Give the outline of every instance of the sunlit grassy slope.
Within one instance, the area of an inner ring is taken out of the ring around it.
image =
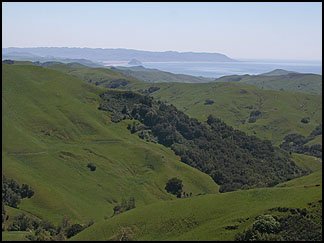
[[[185,83],[145,83],[130,77],[124,76],[116,71],[103,68],[90,68],[82,66],[76,67],[78,68],[63,64],[59,65],[52,65],[49,67],[78,77],[88,82],[90,79],[94,82],[105,80],[102,85],[116,79],[121,78],[129,81],[129,84],[122,88],[135,90],[142,89],[146,89],[153,86],[161,89],[151,94],[155,97],[173,104],[179,109],[191,116],[197,118],[202,121],[206,120],[209,114],[217,116],[224,120],[227,124],[244,131],[251,135],[270,140],[276,145],[280,144],[285,135],[295,132],[307,136],[322,120],[322,95],[285,91],[267,90],[243,83],[238,82],[191,84]],[[263,115],[254,123],[248,123],[250,113],[255,110],[260,110]],[[307,76],[314,77],[311,75],[304,75],[302,80],[298,75],[297,79],[302,82],[306,82]],[[205,99],[212,99],[215,103],[211,105],[205,105]],[[305,124],[300,121],[305,117],[310,117],[310,123]],[[321,143],[321,139],[317,139],[312,143]],[[290,77],[288,82],[292,83],[293,79]],[[269,79],[266,75],[259,77]],[[255,82],[260,80],[254,77]],[[277,76],[269,78],[279,78]]]
[[[83,222],[92,219],[96,221],[112,214],[112,208],[124,197],[134,196],[138,206],[174,198],[164,190],[165,183],[170,177],[176,176],[183,180],[186,192],[191,192],[195,195],[201,193],[218,193],[218,187],[210,177],[180,162],[179,158],[169,149],[157,144],[148,143],[133,135],[126,129],[127,121],[116,124],[111,122],[109,114],[98,110],[99,99],[98,95],[102,90],[73,77],[60,72],[41,67],[29,65],[11,65],[3,64],[2,83],[2,168],[5,175],[16,180],[20,183],[28,183],[35,191],[35,195],[30,199],[24,199],[18,207],[39,217],[58,224],[65,214],[74,221]],[[87,167],[88,162],[93,162],[98,168],[92,173]]]
[[[253,221],[254,217],[273,207],[305,207],[308,203],[322,199],[322,166],[320,161],[310,156],[293,154],[293,158],[299,166],[314,172],[309,175],[283,183],[273,188],[252,189],[219,194],[217,185],[206,175],[180,162],[178,157],[170,150],[158,144],[148,143],[129,133],[126,128],[128,121],[115,124],[110,121],[110,114],[97,110],[99,101],[98,95],[103,89],[85,83],[77,78],[54,70],[30,65],[3,65],[2,88],[2,117],[3,121],[2,152],[3,170],[5,174],[21,183],[27,183],[34,188],[35,194],[32,198],[23,200],[19,210],[7,208],[11,217],[23,211],[58,224],[66,214],[75,222],[85,222],[93,218],[96,223],[71,239],[76,240],[100,240],[117,239],[122,231],[126,229],[134,240],[233,240],[235,234],[247,228]],[[261,90],[251,86],[236,84],[158,84],[162,88],[153,95],[174,104],[192,116],[204,121],[209,113],[217,115],[230,124],[241,129],[278,142],[285,133],[294,131],[307,135],[321,120],[321,96]],[[164,191],[165,181],[176,175],[184,181],[185,191],[194,193],[192,198],[177,199]],[[134,196],[136,200],[136,208],[111,218],[112,207],[124,197]],[[247,119],[251,110],[248,105],[259,108],[264,115],[255,123],[240,124],[240,120]],[[2,240],[23,240],[27,232],[4,232]],[[88,162],[94,162],[98,169],[91,173],[86,166]],[[300,118],[310,115],[311,121],[308,125],[300,123]],[[207,97],[215,101],[214,105],[203,105]],[[225,230],[228,225],[239,225],[237,230]],[[141,84],[134,84],[133,89],[148,87]]]
[[[322,122],[322,96],[296,92],[263,90],[253,86],[235,83],[222,83],[190,84],[171,83],[167,84],[153,84],[161,89],[151,94],[156,98],[166,101],[175,105],[175,106],[189,115],[197,118],[202,121],[206,121],[209,113],[219,117],[228,124],[251,135],[255,135],[261,138],[270,140],[276,145],[280,144],[285,135],[292,133],[298,133],[307,136],[318,124]],[[261,117],[254,123],[249,123],[250,112],[255,110],[261,111]],[[310,117],[310,123],[305,124],[300,121],[304,117]],[[209,106],[205,104],[205,99],[211,99],[215,102]]]
[[[313,94],[322,94],[322,75],[314,74],[294,73],[290,73],[284,70],[274,70],[274,71],[261,75],[234,75],[221,77],[215,80],[218,82],[236,82],[254,85],[262,89],[279,90],[310,93]]]
[[[20,231],[3,231],[2,234],[2,241],[26,241],[26,237],[29,233],[30,232]]]
[[[147,206],[139,207],[119,215],[95,224],[91,226],[79,234],[72,238],[72,240],[102,240],[117,239],[123,231],[127,230],[134,240],[234,240],[235,234],[244,230],[253,222],[256,216],[265,213],[270,209],[276,207],[294,207],[305,208],[308,203],[320,200],[322,199],[322,173],[320,169],[310,175],[292,180],[275,188],[269,188],[255,189],[211,195],[198,196],[186,199],[181,199],[156,203]],[[239,229],[233,230],[228,230],[224,228],[230,225],[237,225]]]

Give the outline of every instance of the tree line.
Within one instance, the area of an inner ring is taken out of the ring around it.
[[[141,131],[149,131],[157,142],[171,148],[175,153],[181,157],[181,161],[210,175],[216,183],[220,185],[220,191],[223,192],[256,187],[273,186],[281,182],[289,180],[307,173],[307,172],[296,166],[287,153],[282,150],[273,147],[270,141],[260,139],[254,136],[249,136],[244,133],[229,126],[220,119],[210,115],[205,123],[199,122],[197,119],[191,118],[173,106],[160,101],[156,101],[151,97],[128,91],[108,91],[100,95],[101,99],[100,105],[98,109],[112,112],[112,121],[117,122],[124,119],[134,119],[140,122],[142,126],[137,125],[136,127],[129,126],[130,132],[140,134]]]

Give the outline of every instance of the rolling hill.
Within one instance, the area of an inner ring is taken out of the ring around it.
[[[2,112],[3,122],[2,149],[3,173],[8,177],[29,185],[34,189],[35,195],[29,199],[23,199],[18,210],[6,206],[10,218],[21,212],[49,221],[58,225],[66,215],[75,223],[85,223],[93,220],[94,224],[75,236],[71,240],[117,240],[124,236],[132,240],[233,240],[236,234],[251,226],[255,217],[277,207],[303,208],[322,199],[322,162],[310,156],[293,154],[293,159],[298,166],[308,171],[309,175],[291,180],[272,187],[245,190],[223,193],[219,193],[219,186],[207,175],[181,162],[171,149],[156,143],[148,142],[129,132],[126,128],[133,123],[129,120],[123,120],[118,123],[110,122],[114,113],[97,110],[101,101],[99,95],[108,90],[103,87],[126,81],[125,85],[117,85],[117,88],[137,90],[158,87],[151,95],[158,99],[167,101],[203,123],[210,113],[221,117],[225,122],[250,134],[269,139],[277,145],[285,134],[294,131],[307,135],[321,122],[321,96],[294,92],[262,90],[250,85],[235,83],[218,83],[198,84],[163,83],[149,84],[110,69],[85,67],[76,63],[69,64],[51,63],[37,65],[26,62],[18,62],[14,64],[2,64]],[[165,183],[172,177],[179,177],[183,182],[185,192],[192,192],[192,197],[178,199],[164,190]],[[124,199],[132,196],[136,199],[136,208],[112,217],[113,207]],[[26,232],[3,232],[3,240],[20,240],[25,239]],[[252,111],[261,110],[255,122],[248,122]],[[90,171],[87,167],[88,162],[94,163],[98,169]],[[306,124],[299,122],[305,116],[310,116],[310,122]],[[206,102],[207,98],[214,102]]]
[[[262,89],[268,89],[273,90],[286,91],[303,92],[313,94],[322,94],[322,75],[315,74],[299,73],[283,70],[275,70],[268,73],[257,75],[238,75],[224,76],[219,78],[214,81],[217,82],[238,82],[238,83],[254,85]]]
[[[176,74],[159,70],[157,69],[152,69],[146,68],[142,66],[137,66],[135,67],[113,67],[112,69],[125,75],[136,78],[137,79],[142,81],[151,83],[170,82],[191,83],[202,83],[211,82],[212,80],[211,78],[199,77],[189,75],[181,74]]]
[[[215,195],[204,195],[196,197],[171,201],[155,203],[147,206],[140,207],[120,215],[104,220],[93,225],[71,239],[74,240],[118,240],[124,232],[128,233],[132,240],[234,240],[235,235],[245,229],[252,224],[254,218],[258,215],[271,212],[270,209],[277,207],[289,207],[306,208],[307,204],[322,199],[321,189],[322,187],[322,180],[321,163],[310,160],[304,161],[317,167],[311,175],[295,179],[274,188],[245,190]],[[229,226],[237,226],[232,230],[226,229]]]
[[[178,177],[182,179],[186,190],[194,194],[205,193],[218,193],[218,187],[209,176],[180,162],[179,158],[169,149],[158,144],[148,143],[129,133],[126,128],[128,123],[124,122],[117,124],[111,122],[109,113],[104,113],[98,110],[100,88],[85,83],[81,80],[54,70],[32,65],[13,65],[3,64],[2,83],[2,112],[3,122],[2,149],[3,173],[8,177],[29,185],[35,190],[35,195],[30,199],[22,201],[18,208],[41,218],[49,220],[54,223],[60,222],[65,214],[75,222],[84,222],[92,219],[96,221],[112,214],[112,208],[123,198],[134,196],[138,206],[161,200],[169,200],[175,197],[164,190],[165,183],[171,177]],[[94,162],[98,169],[93,172],[86,167],[89,162]]]
[[[221,118],[228,124],[251,135],[255,135],[261,138],[271,140],[275,145],[279,145],[287,134],[292,133],[297,133],[306,136],[322,122],[322,99],[321,95],[298,92],[267,90],[243,83],[237,82],[216,82],[196,84],[178,83],[146,83],[141,80],[119,72],[117,69],[91,68],[80,66],[76,68],[71,67],[72,64],[61,64],[59,65],[49,65],[48,68],[52,68],[75,76],[85,81],[108,87],[116,87],[120,89],[132,90],[149,93],[154,97],[172,104],[189,115],[202,121],[206,121],[207,117],[211,114]],[[253,123],[249,122],[250,114],[256,110],[261,110],[261,116]],[[310,117],[310,123],[304,124],[299,121],[305,117]],[[212,100],[213,104],[205,104],[208,99]],[[316,144],[320,139],[314,140]]]

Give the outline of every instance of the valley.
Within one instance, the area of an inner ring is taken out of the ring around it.
[[[307,204],[321,200],[322,174],[322,161],[311,156],[292,153],[292,158],[298,167],[303,169],[307,175],[270,187],[248,189],[219,193],[220,186],[208,175],[182,162],[180,156],[167,146],[143,139],[126,129],[135,122],[126,118],[117,123],[112,121],[113,113],[97,109],[102,101],[100,97],[111,84],[127,84],[107,89],[115,92],[136,91],[139,95],[148,94],[158,101],[170,104],[201,123],[205,124],[209,115],[218,117],[227,124],[250,135],[269,140],[276,148],[280,145],[285,135],[294,132],[308,136],[321,122],[321,95],[296,92],[263,90],[251,85],[232,83],[187,84],[183,83],[147,83],[111,69],[86,67],[79,64],[50,63],[43,65],[17,61],[13,64],[2,64],[3,110],[3,171],[6,176],[31,186],[35,193],[31,198],[23,199],[17,209],[5,205],[6,212],[9,216],[8,227],[16,214],[25,213],[42,220],[47,220],[58,226],[66,216],[72,223],[84,225],[93,222],[90,226],[69,239],[74,240],[109,240],[124,237],[134,240],[232,240],[251,225],[255,217],[276,207],[305,208]],[[191,197],[178,199],[164,190],[165,183],[172,177],[180,178],[184,186],[183,191],[192,193]],[[135,197],[136,208],[113,217],[113,208],[124,199]],[[4,239],[23,239],[27,233],[7,231],[3,233]],[[255,122],[249,122],[251,111],[261,110]],[[91,172],[87,166],[91,161],[97,168]],[[310,122],[306,124],[299,122],[304,117],[310,117]],[[317,135],[310,143],[322,143]],[[212,100],[211,104],[206,104],[207,99]]]

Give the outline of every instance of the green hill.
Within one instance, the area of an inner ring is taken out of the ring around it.
[[[215,80],[215,82],[237,82],[247,84],[254,85],[262,89],[268,89],[273,90],[286,91],[303,92],[313,94],[322,94],[322,75],[314,74],[290,72],[285,70],[274,70],[274,71],[267,73],[259,75],[234,75],[221,77]]]
[[[212,80],[211,78],[199,77],[189,75],[181,74],[176,74],[155,69],[144,68],[143,66],[138,66],[134,67],[117,67],[112,69],[116,71],[128,76],[133,77],[137,79],[142,81],[151,83],[166,82],[194,83],[202,83],[211,82]]]
[[[72,238],[72,240],[104,240],[119,239],[123,233],[128,232],[132,240],[234,240],[235,235],[250,226],[256,216],[268,212],[271,208],[280,207],[290,207],[305,208],[307,204],[322,199],[321,190],[323,186],[315,186],[318,184],[322,185],[321,170],[307,177],[303,177],[290,181],[288,185],[280,187],[263,189],[256,189],[226,193],[215,195],[206,195],[185,199],[156,203],[147,206],[143,206],[95,224]],[[236,226],[234,230],[229,230],[225,228],[227,226]]]
[[[283,70],[285,69],[275,69],[275,70],[265,73],[259,75],[266,76],[278,76],[291,74],[295,74],[298,72]]]
[[[154,97],[172,104],[192,117],[198,118],[201,121],[206,121],[209,114],[219,117],[228,124],[251,135],[255,135],[261,138],[271,140],[275,145],[279,145],[285,136],[290,133],[296,133],[308,136],[315,127],[322,122],[322,96],[296,92],[263,90],[251,85],[236,83],[229,83],[184,84],[178,83],[153,84],[160,89],[150,94]],[[251,116],[255,111],[260,111],[261,115],[255,120],[250,120]],[[301,122],[302,117],[310,117],[310,122],[306,124]],[[134,85],[132,89],[142,89],[150,86],[138,85]],[[211,100],[212,105],[206,103],[207,100]]]
[[[126,76],[113,70],[88,68],[75,63],[67,65],[56,63],[50,63],[40,66],[29,63],[2,64],[2,131],[2,165],[3,173],[8,177],[31,186],[35,192],[32,198],[22,200],[18,209],[6,207],[10,217],[22,212],[58,224],[65,215],[74,222],[85,223],[94,220],[94,224],[75,236],[71,240],[99,240],[120,239],[123,235],[135,240],[233,240],[235,235],[251,226],[255,217],[275,207],[290,207],[305,208],[308,204],[322,199],[322,166],[320,161],[310,156],[293,154],[294,160],[298,166],[313,173],[280,184],[275,187],[241,190],[225,193],[218,193],[219,187],[209,176],[181,162],[171,149],[156,143],[146,142],[128,131],[127,126],[133,122],[125,119],[118,123],[111,122],[112,113],[98,110],[100,99],[99,95],[106,90],[99,85],[110,85],[117,80],[124,79],[129,83],[117,87],[127,89],[147,89],[152,86]],[[234,83],[184,84],[165,83],[153,85],[161,88],[152,93],[154,97],[168,101],[191,116],[205,122],[209,113],[221,117],[225,122],[251,134],[270,139],[278,144],[284,135],[293,131],[307,136],[321,121],[321,96],[308,94],[261,90],[253,86]],[[193,197],[178,199],[164,190],[165,184],[172,177],[183,179],[184,191],[193,193]],[[126,198],[135,196],[136,208],[112,217],[113,207]],[[24,240],[27,232],[7,232],[3,233],[3,240]],[[254,114],[256,122],[249,123],[251,112],[261,110],[261,116]],[[91,172],[87,166],[89,162],[96,164],[96,170]],[[306,124],[300,122],[301,118],[309,116],[311,121]],[[99,82],[97,87],[83,81],[91,83]],[[214,102],[206,102],[207,98]]]
[[[169,178],[176,176],[183,180],[186,191],[191,192],[195,195],[201,193],[218,193],[218,187],[209,176],[180,162],[179,157],[175,156],[171,150],[160,145],[146,142],[136,136],[132,136],[126,128],[127,122],[115,124],[110,121],[110,114],[98,110],[99,102],[99,94],[102,90],[73,77],[60,72],[41,67],[29,65],[11,65],[3,64],[2,83],[2,112],[3,122],[2,149],[3,173],[8,177],[29,185],[34,188],[35,194],[31,199],[22,200],[19,208],[41,218],[56,223],[60,222],[65,214],[76,222],[84,222],[92,219],[96,221],[112,214],[112,208],[123,198],[134,196],[138,206],[162,200],[169,200],[175,197],[164,190],[165,184]],[[89,162],[96,164],[97,170],[93,172],[86,167]]]
[[[234,81],[223,83],[203,83],[199,84],[179,83],[146,83],[123,74],[118,73],[116,69],[93,68],[89,68],[82,66],[76,69],[68,65],[63,64],[49,67],[65,72],[78,77],[88,82],[96,83],[112,87],[111,84],[112,80],[123,79],[128,81],[124,86],[116,86],[120,89],[133,90],[149,93],[154,97],[175,105],[179,109],[191,116],[197,118],[201,121],[206,121],[208,115],[211,114],[221,118],[228,124],[251,135],[255,135],[261,138],[271,140],[275,145],[279,145],[287,134],[292,133],[296,133],[308,136],[313,129],[322,122],[322,99],[321,95],[310,94],[298,92],[267,90],[243,83]],[[252,112],[257,110],[261,111],[261,116],[256,119],[254,123],[249,121]],[[310,117],[310,122],[306,124],[300,122],[303,117]],[[211,100],[213,104],[206,104],[206,100]],[[318,143],[320,139],[316,139],[313,143]],[[244,75],[250,77],[250,75]]]

